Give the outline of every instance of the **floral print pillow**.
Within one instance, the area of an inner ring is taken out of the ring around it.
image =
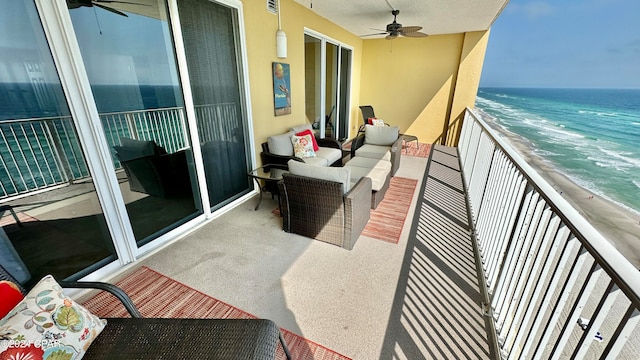
[[[315,157],[315,152],[313,148],[313,141],[310,135],[306,135],[300,136],[292,135],[291,139],[294,149],[294,153],[296,157],[305,158],[311,157]]]
[[[47,275],[26,295],[24,299],[13,308],[5,317],[0,320],[0,359],[15,359],[76,360],[81,359],[91,343],[105,327],[107,321],[98,318],[81,305],[76,303],[64,294],[60,286],[51,275]]]

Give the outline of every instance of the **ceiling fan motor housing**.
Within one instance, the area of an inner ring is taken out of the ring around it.
[[[402,28],[402,24],[400,24],[394,21],[394,22],[387,25],[386,27],[386,31],[390,33],[396,33]]]

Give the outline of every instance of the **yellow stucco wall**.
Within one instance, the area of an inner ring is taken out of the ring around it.
[[[363,40],[321,17],[316,15],[309,9],[291,0],[281,0],[282,29],[287,33],[288,55],[286,59],[276,58],[275,35],[278,25],[278,17],[266,10],[265,2],[243,0],[243,7],[247,46],[252,115],[256,148],[256,160],[260,162],[260,145],[268,136],[285,132],[288,128],[302,123],[306,120],[305,109],[305,91],[304,30],[307,28],[339,41],[353,48],[350,119],[350,136],[354,136],[362,120],[358,106],[368,104],[373,106],[378,117],[391,124],[398,125],[401,131],[419,136],[421,142],[430,143],[438,137],[449,120],[457,117],[465,107],[474,104],[488,38],[488,31],[460,34],[431,36],[424,38],[398,38],[394,40],[375,39]],[[288,115],[274,116],[271,66],[274,60],[290,64],[292,113]]]
[[[305,120],[305,73],[304,50],[304,33],[305,27],[341,42],[353,48],[352,86],[351,91],[351,118],[353,122],[358,122],[360,83],[360,62],[362,51],[362,40],[350,33],[291,0],[281,0],[281,9],[282,28],[287,36],[288,52],[286,60],[276,58],[275,36],[278,26],[278,16],[267,11],[265,1],[243,0],[243,6],[247,46],[251,101],[257,161],[260,162],[260,144],[266,140],[268,136],[285,132],[292,126],[302,124]],[[271,66],[274,60],[290,64],[291,78],[291,95],[292,109],[289,115],[274,116],[274,111]]]
[[[381,39],[363,41],[363,55],[361,93],[360,100],[362,104],[369,104],[373,106],[377,117],[393,125],[399,125],[401,132],[418,136],[421,142],[431,143],[441,134],[445,124],[451,116],[453,107],[458,114],[465,106],[474,106],[486,45],[487,32],[431,36],[424,38],[397,38],[392,41]]]

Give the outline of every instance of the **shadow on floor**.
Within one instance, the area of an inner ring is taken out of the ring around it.
[[[435,149],[426,170],[409,238],[380,359],[406,358],[411,359],[440,359],[451,358],[480,359],[495,358],[488,340],[486,319],[482,314],[482,296],[479,283],[465,199],[457,159],[450,154]]]

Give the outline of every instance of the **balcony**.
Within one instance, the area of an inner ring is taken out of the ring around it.
[[[460,141],[457,148],[435,144],[429,160],[404,156],[398,176],[420,179],[399,243],[394,245],[363,236],[351,251],[282,232],[279,219],[270,212],[278,203],[267,200],[257,212],[251,203],[241,205],[188,236],[136,265],[146,265],[181,282],[256,315],[273,319],[281,326],[355,359],[394,358],[501,358],[505,359],[572,358],[633,359],[640,344],[639,328],[640,286],[637,270],[511,149],[505,142],[469,109],[463,126],[452,125],[444,143]]]
[[[194,288],[255,315],[275,320],[278,325],[354,359],[485,358],[522,359],[554,358],[635,359],[640,341],[640,282],[636,269],[472,111],[466,110],[464,125],[453,124],[442,142],[448,145],[459,143],[458,147],[434,145],[429,159],[404,156],[397,176],[419,179],[398,245],[362,236],[351,251],[281,231],[281,220],[270,212],[278,206],[275,200],[265,199],[257,212],[252,201],[241,204],[181,239],[127,267],[125,271],[144,265]]]

